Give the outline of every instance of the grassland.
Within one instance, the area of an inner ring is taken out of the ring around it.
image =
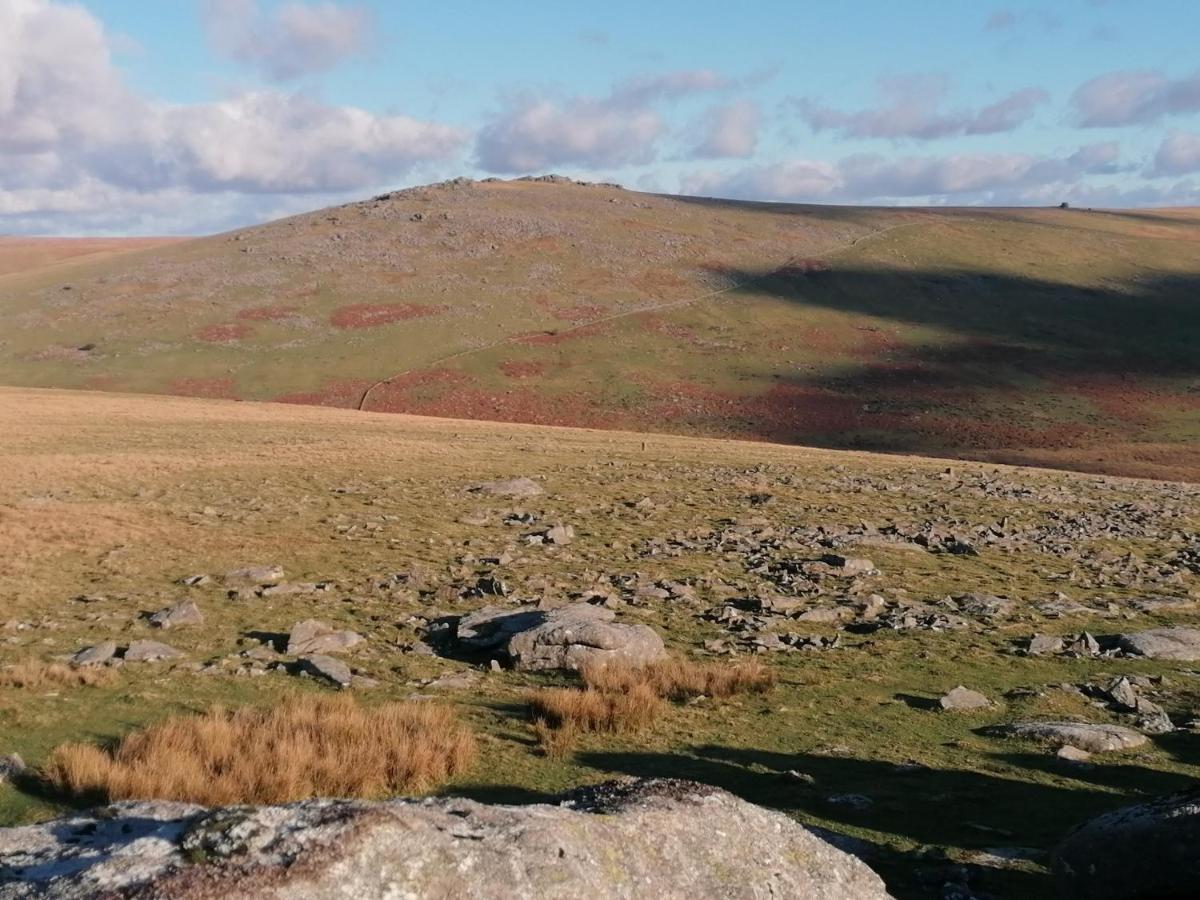
[[[270,668],[279,634],[312,617],[366,637],[344,659],[377,685],[359,693],[366,707],[428,695],[452,705],[475,734],[479,762],[443,789],[491,800],[528,801],[613,775],[650,774],[697,778],[855,839],[900,897],[933,897],[955,865],[996,896],[1052,897],[1042,855],[1073,823],[1132,800],[1195,782],[1200,737],[1186,726],[1132,752],[1094,757],[1091,766],[1067,765],[1042,746],[985,734],[986,726],[1032,717],[1129,722],[1072,688],[1124,674],[1160,678],[1153,696],[1181,726],[1194,716],[1200,694],[1194,664],[1143,659],[1027,655],[1019,649],[1033,632],[1107,634],[1197,620],[1197,575],[1180,561],[1200,534],[1200,491],[1185,485],[921,459],[684,437],[431,419],[299,406],[6,388],[0,392],[0,667],[53,663],[101,640],[158,639],[185,653],[180,661],[124,664],[89,684],[62,677],[8,679],[0,690],[0,755],[17,751],[36,768],[63,742],[106,744],[173,715],[224,707],[272,707],[288,697],[324,694],[332,689]],[[527,705],[532,692],[579,685],[569,676],[518,673],[415,652],[431,620],[497,602],[565,602],[592,590],[614,595],[620,619],[654,626],[677,658],[713,661],[710,640],[742,646],[747,635],[705,615],[731,598],[778,593],[766,575],[773,552],[804,559],[827,551],[820,536],[843,536],[840,552],[869,556],[881,573],[803,599],[802,609],[877,593],[889,604],[979,593],[1010,597],[1013,610],[996,618],[969,617],[964,630],[840,630],[836,624],[775,618],[762,629],[842,639],[839,648],[762,655],[778,683],[768,692],[674,701],[640,732],[580,732],[561,753],[544,754]],[[934,525],[956,533],[993,522],[1033,543],[978,544],[976,556],[885,540],[886,528]],[[281,565],[289,583],[330,582],[327,590],[229,597],[220,573],[266,563]],[[0,825],[50,816],[68,802],[28,782],[0,788]],[[568,546],[532,545],[504,518],[516,510],[535,521],[573,523],[578,537]],[[467,492],[475,481],[521,475],[538,479],[547,493],[519,502]],[[186,597],[200,605],[205,625],[155,632],[145,615]],[[973,713],[941,713],[928,706],[958,683],[985,693],[995,705]],[[472,597],[468,589],[483,575],[503,578],[509,597]],[[642,588],[673,582],[691,590],[670,598]],[[180,580],[203,572],[215,580],[187,588]]]
[[[293,402],[452,417],[744,438],[809,445],[966,458],[1162,478],[1200,480],[1200,374],[1193,345],[1200,330],[1200,214],[1193,210],[872,209],[744,203],[642,194],[599,185],[491,182],[424,187],[222,235],[71,266],[0,274],[0,383]]]

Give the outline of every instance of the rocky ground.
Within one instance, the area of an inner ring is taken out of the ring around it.
[[[347,689],[373,700],[435,695],[455,703],[480,737],[480,766],[446,791],[489,802],[541,801],[573,786],[622,775],[683,777],[718,786],[814,826],[879,871],[897,897],[1054,896],[1047,854],[1074,824],[1130,802],[1190,785],[1200,750],[1200,486],[704,440],[483,424],[263,405],[0,389],[0,609],[0,675],[29,660],[59,661],[107,677],[5,689],[0,696],[0,754],[13,774],[64,740],[107,740],[168,714],[220,703],[268,703],[290,692]],[[572,682],[559,667],[598,652],[650,659],[664,652],[690,658],[763,658],[780,679],[769,694],[680,704],[644,734],[586,737],[562,759],[538,751],[523,702],[529,688]],[[0,824],[42,819],[64,808],[18,775],[0,791]],[[583,618],[592,638],[563,638],[562,621]]]

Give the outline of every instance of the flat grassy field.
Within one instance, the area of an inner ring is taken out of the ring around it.
[[[797,206],[649,195],[601,185],[487,181],[416,188],[227,234],[59,267],[0,272],[0,383],[290,402],[464,418],[676,433],[1004,462],[1148,477],[1200,480],[1200,374],[1194,344],[1200,329],[1200,213],[1195,210],[916,209]]]
[[[932,897],[959,875],[999,896],[1052,897],[1044,855],[1073,823],[1130,801],[1195,783],[1200,734],[1188,727],[1200,697],[1195,663],[1104,656],[1028,655],[1022,650],[1033,633],[1106,636],[1170,624],[1196,624],[1200,592],[1200,489],[1183,484],[697,438],[433,419],[302,406],[0,387],[0,667],[59,659],[102,641],[163,640],[184,653],[182,660],[117,666],[103,682],[0,690],[0,755],[17,751],[35,768],[62,741],[108,742],[166,716],[222,706],[273,705],[285,696],[333,690],[271,666],[289,659],[270,648],[299,621],[314,617],[367,638],[342,657],[377,686],[353,689],[367,705],[416,696],[435,696],[453,705],[478,737],[478,763],[441,789],[496,801],[528,801],[619,774],[694,777],[863,842],[860,848],[899,897]],[[680,658],[720,660],[718,640],[744,660],[767,634],[840,639],[840,646],[758,655],[779,680],[769,693],[677,703],[641,733],[584,735],[561,756],[543,754],[526,708],[529,690],[576,683],[567,675],[524,674],[416,651],[430,621],[491,604],[566,603],[593,591],[609,596],[620,621],[650,624]],[[1071,765],[1038,744],[985,734],[987,726],[1043,717],[1131,725],[1132,718],[1080,691],[1123,675],[1146,676],[1146,692],[1180,728],[1137,749]],[[879,574],[821,578],[812,590],[787,589],[784,573],[832,551],[871,559]],[[255,565],[282,565],[288,584],[327,582],[326,589],[230,596],[222,574]],[[66,802],[26,782],[0,789],[0,826],[50,816]],[[876,627],[865,617],[824,622],[795,618],[804,611],[868,603],[874,593],[888,610],[923,609],[914,627]],[[511,501],[467,491],[477,481],[516,476],[537,479],[545,494]],[[197,602],[205,624],[155,632],[146,615],[185,598]],[[993,706],[969,714],[933,710],[934,700],[959,683],[987,695]],[[574,525],[576,539],[567,546],[529,544],[524,535],[557,521]],[[791,617],[749,614],[747,600],[795,596]],[[944,598],[993,594],[1011,602],[989,612]],[[507,597],[473,597],[468,589],[493,576],[505,581]],[[925,613],[959,611],[932,629]],[[188,588],[180,580],[204,574],[212,580]]]

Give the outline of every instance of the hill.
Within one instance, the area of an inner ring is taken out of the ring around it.
[[[1139,798],[1195,784],[1196,662],[1134,654],[1116,635],[1196,623],[1200,566],[1200,489],[1190,486],[975,464],[799,448],[767,444],[422,418],[270,404],[0,388],[0,598],[0,763],[14,751],[36,768],[61,741],[109,742],[166,716],[324,695],[331,689],[298,672],[290,635],[315,618],[365,639],[336,652],[357,675],[350,693],[367,706],[413,697],[440,697],[478,735],[478,761],[443,790],[491,801],[526,801],[615,775],[670,775],[713,784],[847,837],[901,898],[928,897],[929,886],[968,879],[976,894],[1051,898],[1044,855],[1074,823]],[[674,703],[638,734],[587,734],[561,752],[543,753],[528,711],[532,691],[575,684],[569,674],[498,670],[445,642],[451,621],[486,606],[529,612],[587,599],[626,623],[650,626],[681,660],[761,659],[779,682],[768,692]],[[997,736],[994,727],[1048,719],[1127,727],[1131,750],[1095,753],[1089,766],[1072,763],[1037,741]],[[0,781],[0,826],[50,815],[67,803],[36,780]],[[38,667],[108,641],[125,663],[39,674]],[[150,614],[185,600],[195,603],[204,624],[153,628]],[[940,712],[938,699],[959,684],[985,695],[986,707]],[[472,490],[482,480],[531,478],[518,499]],[[129,648],[144,640],[165,643],[178,657],[136,662]],[[557,524],[573,526],[573,540],[539,537]]]
[[[882,209],[764,204],[642,194],[608,186],[545,180],[451,183],[407,190],[238,232],[52,270],[0,275],[0,383],[270,400],[495,420],[674,432],[1023,463],[1157,477],[1200,479],[1200,363],[1193,347],[1200,330],[1200,212],[1189,210]]]

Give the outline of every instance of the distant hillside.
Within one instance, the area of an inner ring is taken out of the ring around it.
[[[55,268],[0,275],[0,383],[264,399],[460,417],[759,438],[777,441],[1048,465],[1200,481],[1200,211],[844,208],[763,204],[653,195],[559,180],[452,183],[410,190],[223,235]]]

